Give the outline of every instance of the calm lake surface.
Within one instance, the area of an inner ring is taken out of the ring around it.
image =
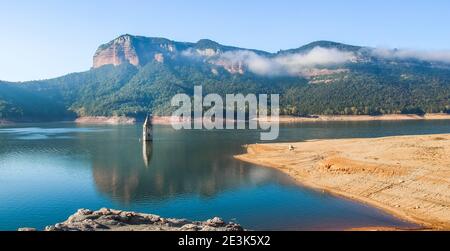
[[[105,207],[157,214],[161,216],[202,220],[217,216],[240,223],[246,228],[256,230],[340,230],[353,227],[376,226],[411,226],[376,209],[351,201],[301,187],[285,175],[275,170],[235,161],[232,156],[243,152],[242,145],[259,141],[259,131],[175,131],[169,126],[155,126],[155,142],[146,146],[140,142],[141,126],[83,126],[70,123],[53,123],[48,124],[31,124],[0,128],[0,230],[14,230],[23,226],[40,228],[63,221],[80,208],[98,209]],[[399,135],[450,133],[450,121],[408,121],[404,122],[346,122],[295,124],[282,127],[279,141],[298,141],[310,139],[373,137]]]

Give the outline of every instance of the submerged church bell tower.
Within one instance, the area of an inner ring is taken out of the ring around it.
[[[152,115],[148,115],[144,123],[143,128],[143,141],[145,142],[149,142],[153,141],[153,119]]]

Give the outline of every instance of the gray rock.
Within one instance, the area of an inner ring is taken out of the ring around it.
[[[148,214],[142,214],[134,212],[128,212],[103,208],[98,211],[93,211],[86,209],[80,209],[73,215],[69,217],[67,221],[46,227],[44,231],[245,231],[242,227],[235,223],[227,223],[217,217],[203,222],[191,221],[184,219],[166,219],[156,215]]]
[[[192,224],[187,224],[183,226],[178,230],[183,231],[198,231],[200,229],[198,225]]]
[[[209,220],[208,219],[206,223],[208,226],[217,227],[221,227],[225,225],[225,222],[221,219],[217,217],[214,218]]]
[[[19,228],[18,231],[21,232],[35,232],[38,230],[34,228]]]
[[[78,215],[92,215],[93,211],[86,209],[79,209],[77,212]]]

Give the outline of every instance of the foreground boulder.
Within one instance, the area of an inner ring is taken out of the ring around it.
[[[85,209],[81,209],[76,213],[69,217],[67,221],[51,226],[46,227],[45,231],[243,231],[243,228],[239,225],[235,223],[226,223],[221,219],[217,217],[203,222],[191,221],[183,219],[166,219],[156,215],[122,211],[104,208],[97,211],[93,211]]]

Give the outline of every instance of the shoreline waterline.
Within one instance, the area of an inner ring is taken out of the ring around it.
[[[283,115],[279,116],[279,120],[280,124],[285,124],[309,122],[359,122],[382,121],[413,121],[436,120],[450,120],[450,114],[442,113],[430,113],[425,115],[409,114],[391,114],[375,116],[367,115],[315,115],[303,117]],[[73,120],[57,121],[47,121],[50,122],[74,122],[78,124],[118,125],[123,124],[135,124],[141,122],[135,118],[124,116],[82,116],[84,117],[79,117]],[[173,122],[183,123],[183,119],[179,118],[173,121],[171,116],[153,116],[154,124],[161,125],[169,125]],[[0,119],[0,125],[8,125],[32,123],[47,123],[44,121],[16,121],[4,119]],[[265,123],[266,119],[256,119]],[[228,121],[225,117],[224,122]]]
[[[389,231],[394,230],[401,230],[399,231],[408,230],[415,230],[419,231],[424,230],[432,230],[433,228],[426,222],[417,220],[404,214],[400,213],[389,208],[380,203],[377,203],[364,197],[355,196],[355,195],[332,189],[322,187],[310,182],[304,180],[300,180],[290,174],[290,172],[274,166],[266,164],[265,163],[247,159],[241,156],[236,156],[235,158],[241,161],[261,166],[263,167],[274,168],[288,175],[296,180],[298,185],[305,188],[326,193],[340,198],[347,199],[381,210],[395,217],[412,224],[418,225],[418,227],[405,228],[401,227],[393,227],[373,226],[369,226],[358,228],[351,228],[347,230],[352,231],[372,231],[385,230]]]
[[[8,193],[5,202],[8,206],[1,212],[4,217],[0,224],[3,228],[12,230],[24,226],[41,228],[62,221],[79,208],[99,208],[104,207],[136,212],[155,213],[165,217],[186,218],[196,220],[204,220],[217,215],[227,220],[237,219],[244,226],[258,230],[325,230],[342,231],[350,229],[360,229],[365,226],[396,227],[415,230],[415,224],[410,224],[373,207],[338,196],[334,196],[302,186],[279,170],[243,163],[237,160],[232,160],[232,156],[243,153],[242,145],[257,143],[257,132],[238,130],[234,132],[184,130],[177,132],[169,126],[156,126],[158,139],[150,150],[151,154],[142,149],[142,143],[138,143],[142,130],[140,125],[122,126],[86,126],[68,122],[63,123],[19,125],[17,129],[6,128],[0,133],[0,137],[5,143],[0,149],[0,168],[5,179],[17,182],[2,186],[3,191],[26,182],[25,193]],[[429,133],[450,133],[447,121],[424,122],[375,123],[326,123],[290,125],[284,127],[279,142],[284,142],[323,138],[376,137],[386,135]],[[40,179],[34,179],[36,172],[52,173],[53,182],[42,184]],[[57,214],[45,208],[49,200],[55,201],[59,209]],[[158,184],[174,185],[178,189],[170,192]],[[185,184],[195,185],[194,190],[183,188]],[[173,153],[181,157],[174,165]],[[67,206],[67,198],[78,201]],[[223,207],[224,203],[231,203],[233,208]],[[155,182],[156,177],[162,178],[163,183]],[[15,207],[24,203],[30,208]],[[141,185],[139,190],[134,189],[136,182]],[[207,193],[208,200],[200,199]],[[65,171],[70,171],[73,175],[67,176]],[[11,222],[15,215],[20,216]],[[196,170],[202,175],[195,175]],[[52,194],[55,190],[60,192]]]
[[[433,165],[445,163],[445,152],[442,159],[427,160],[425,155],[418,160],[401,159],[417,149],[409,150],[400,149],[408,153],[396,152],[395,148],[407,144],[418,144],[417,148],[440,149],[437,147],[442,147],[444,152],[450,149],[450,134],[440,135],[412,136],[402,136],[362,139],[326,140],[308,141],[300,143],[256,144],[247,146],[247,153],[234,157],[239,160],[257,165],[278,169],[295,179],[300,185],[319,190],[366,204],[382,210],[398,218],[423,226],[423,229],[432,229],[439,230],[450,229],[450,210],[448,210],[449,202],[442,199],[446,197],[445,187],[450,176],[447,172],[449,168],[444,164],[433,169]],[[387,154],[384,160],[378,157],[386,153],[386,147],[391,147],[392,155]],[[421,168],[411,166],[416,160],[419,166],[425,166],[426,171],[418,170]],[[381,149],[373,150],[364,155],[364,149],[377,148]],[[434,162],[426,166],[422,164],[426,161]],[[393,156],[397,154],[403,154],[397,159]],[[434,171],[443,174],[434,176]],[[424,175],[419,177],[414,172]],[[367,160],[368,156],[375,159]],[[428,147],[427,139],[431,142]],[[379,142],[382,146],[376,146]],[[398,171],[394,170],[398,165]],[[410,195],[414,194],[417,198]],[[425,202],[421,202],[422,198]]]

